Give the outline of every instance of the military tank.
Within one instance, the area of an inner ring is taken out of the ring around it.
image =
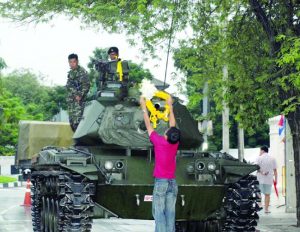
[[[44,147],[32,161],[32,215],[33,231],[42,232],[70,231],[75,232],[92,231],[92,218],[101,218],[114,217],[130,219],[152,220],[152,194],[154,182],[152,175],[155,156],[143,120],[143,115],[138,103],[139,99],[139,90],[128,81],[128,66],[126,62],[119,60],[115,62],[98,63],[98,68],[101,73],[99,80],[99,90],[94,99],[86,103],[81,121],[73,137],[74,141],[74,146],[68,148],[52,147]],[[197,124],[193,119],[185,106],[176,98],[173,104],[175,117],[182,136],[177,157],[177,166],[176,177],[179,188],[176,206],[176,232],[219,231],[254,231],[257,224],[259,194],[257,178],[251,175],[258,167],[245,162],[241,162],[227,154],[216,152],[197,152],[198,148],[202,142],[202,137],[197,128]],[[164,112],[166,107],[163,99],[155,97],[151,100],[157,112]],[[163,133],[169,124],[165,121],[155,118],[156,129],[159,133]],[[116,72],[118,64],[123,66],[122,74]]]

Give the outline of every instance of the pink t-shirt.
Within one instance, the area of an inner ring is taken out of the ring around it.
[[[176,164],[176,155],[179,143],[173,144],[169,143],[164,137],[164,136],[159,135],[156,131],[153,131],[150,136],[150,140],[153,144],[154,146],[155,160],[155,164],[153,176],[156,178],[173,179],[175,178]]]

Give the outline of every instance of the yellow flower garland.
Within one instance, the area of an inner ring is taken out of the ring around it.
[[[149,110],[150,114],[150,121],[151,121],[153,125],[153,129],[157,127],[157,121],[162,119],[163,120],[167,122],[168,120],[169,122],[168,114],[169,116],[170,109],[168,104],[165,104],[165,109],[163,112],[155,108],[155,107],[152,102],[152,101],[147,99],[146,102],[147,109]],[[170,95],[162,91],[157,91],[156,93],[155,91],[154,97],[156,97],[166,100],[170,97]]]

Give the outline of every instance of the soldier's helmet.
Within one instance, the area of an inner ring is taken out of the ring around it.
[[[107,53],[110,54],[114,52],[115,53],[118,55],[119,53],[119,49],[116,47],[110,47]]]

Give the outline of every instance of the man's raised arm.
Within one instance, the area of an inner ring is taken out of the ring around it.
[[[174,127],[176,126],[176,122],[173,110],[173,100],[171,96],[167,99],[167,103],[169,106],[170,111],[169,116],[169,127]]]
[[[146,105],[145,98],[141,96],[140,99],[140,104],[143,112],[143,116],[146,128],[147,128],[148,133],[149,137],[154,130],[151,124]]]

